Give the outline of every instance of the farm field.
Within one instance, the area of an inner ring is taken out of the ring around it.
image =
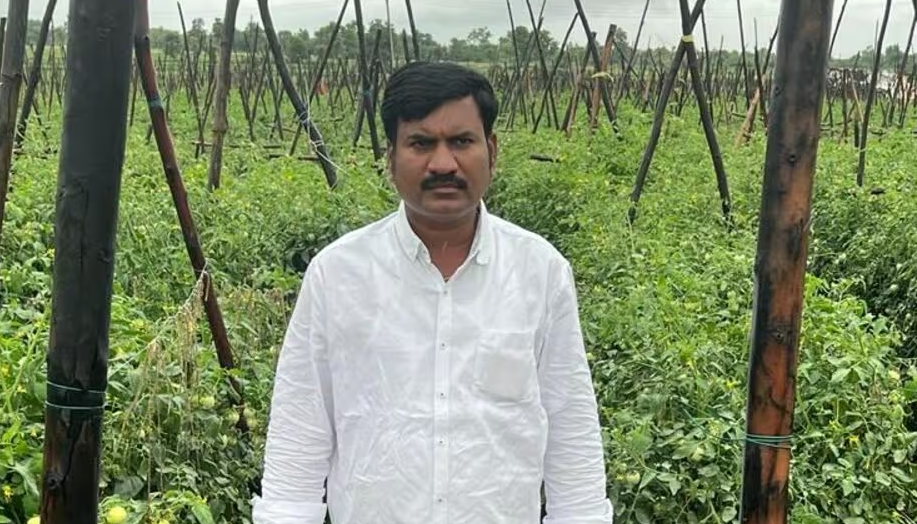
[[[504,134],[497,178],[487,201],[494,212],[546,236],[572,260],[579,282],[581,309],[605,430],[610,488],[621,522],[731,522],[738,509],[756,225],[765,146],[763,135],[736,149],[725,139],[724,156],[734,197],[735,230],[724,228],[709,154],[696,118],[669,116],[635,226],[627,226],[628,197],[650,125],[649,115],[626,109],[620,118],[623,139],[617,141],[606,128],[568,138],[553,132]],[[203,522],[247,522],[250,484],[258,474],[274,363],[305,260],[335,237],[392,211],[397,199],[365,149],[337,156],[343,184],[329,192],[317,164],[287,158],[269,159],[258,144],[227,150],[225,185],[212,194],[206,190],[207,157],[194,158],[188,114],[175,107],[173,125],[192,207],[217,288],[245,392],[252,439],[240,439],[212,344],[155,146],[145,142],[145,125],[131,127],[124,171],[112,316],[110,387],[104,429],[102,510],[125,507],[129,522],[184,522],[193,514]],[[794,523],[912,522],[917,510],[917,438],[912,427],[917,378],[910,341],[915,334],[911,312],[917,303],[916,226],[913,135],[901,131],[875,140],[869,162],[870,179],[886,191],[879,196],[854,184],[855,149],[824,137],[816,182],[814,234],[806,292],[792,481]],[[21,523],[37,510],[43,424],[44,352],[48,344],[56,159],[27,151],[16,162],[2,249],[2,427],[3,522]],[[558,163],[533,162],[531,153],[552,156]]]
[[[119,208],[103,443],[100,520],[109,524],[250,524],[252,492],[257,489],[276,360],[304,270],[312,256],[335,239],[393,211],[399,200],[379,161],[375,163],[367,124],[353,147],[360,83],[347,58],[333,63],[331,84],[311,109],[337,168],[338,185],[332,190],[304,135],[290,154],[297,118],[276,77],[255,59],[261,52],[237,55],[238,91],[231,92],[220,188],[208,190],[212,114],[199,120],[196,96],[211,97],[207,58],[195,63],[200,78],[188,82],[175,56],[158,61],[169,123],[191,209],[223,315],[236,369],[221,368],[202,302],[203,287],[191,266],[141,90],[133,95]],[[759,115],[746,143],[740,143],[746,100],[725,102],[729,73],[714,81],[716,130],[732,198],[731,221],[724,220],[713,163],[689,84],[680,82],[669,106],[634,223],[628,221],[634,182],[651,133],[658,77],[641,77],[646,85],[616,88],[616,131],[608,122],[588,81],[557,79],[557,111],[582,105],[567,133],[547,117],[536,133],[522,111],[536,112],[543,93],[534,74],[514,85],[507,70],[478,63],[500,89],[511,83],[529,98],[518,111],[503,109],[497,130],[501,141],[496,178],[486,201],[489,211],[546,237],[571,261],[577,279],[581,319],[600,408],[610,495],[619,523],[739,523],[757,240],[767,138]],[[790,492],[790,521],[799,524],[917,524],[917,155],[914,109],[905,107],[901,126],[886,112],[898,103],[885,97],[873,114],[864,184],[857,185],[858,152],[843,91],[828,103],[818,157],[798,370]],[[54,225],[63,108],[54,102],[56,85],[49,74],[40,94],[41,118],[33,118],[13,161],[0,250],[0,524],[35,524],[40,505],[55,239]],[[297,89],[307,92],[306,73],[296,67]],[[227,384],[230,375],[244,388],[242,399]],[[240,400],[249,432],[238,430]],[[587,112],[590,94],[595,126]]]

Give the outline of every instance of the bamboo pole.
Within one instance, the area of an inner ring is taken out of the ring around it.
[[[104,407],[108,380],[109,334],[119,198],[125,152],[131,68],[131,40],[136,3],[132,1],[71,0],[69,5],[66,103],[60,155],[55,224],[55,256],[49,348],[47,358],[46,410],[40,521],[45,524],[97,524]]]
[[[775,85],[766,155],[755,270],[755,293],[748,389],[747,419],[740,523],[746,524],[783,524],[787,522],[791,440],[795,399],[795,382],[803,303],[812,193],[820,132],[820,120],[825,88],[829,33],[831,28],[833,0],[783,0],[781,11],[781,24],[774,81]]]

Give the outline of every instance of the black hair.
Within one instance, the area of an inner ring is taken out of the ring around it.
[[[468,68],[453,63],[416,61],[406,64],[395,71],[390,77],[381,106],[381,115],[385,132],[390,143],[395,143],[399,121],[413,121],[423,119],[446,102],[472,96],[478,108],[486,136],[490,137],[498,112],[498,103],[492,86],[486,77]]]

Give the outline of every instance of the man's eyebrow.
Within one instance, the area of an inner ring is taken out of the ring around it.
[[[414,131],[405,136],[409,140],[439,140],[432,134],[421,131]],[[465,130],[451,134],[446,138],[451,139],[475,138],[477,136],[475,132],[471,130]]]
[[[431,140],[434,138],[430,134],[419,131],[415,131],[407,135],[407,139],[411,140],[412,139],[422,139]]]

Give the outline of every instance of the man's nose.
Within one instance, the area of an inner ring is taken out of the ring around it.
[[[458,165],[453,152],[446,143],[439,143],[432,153],[428,166],[428,171],[432,173],[455,173],[458,169]]]

